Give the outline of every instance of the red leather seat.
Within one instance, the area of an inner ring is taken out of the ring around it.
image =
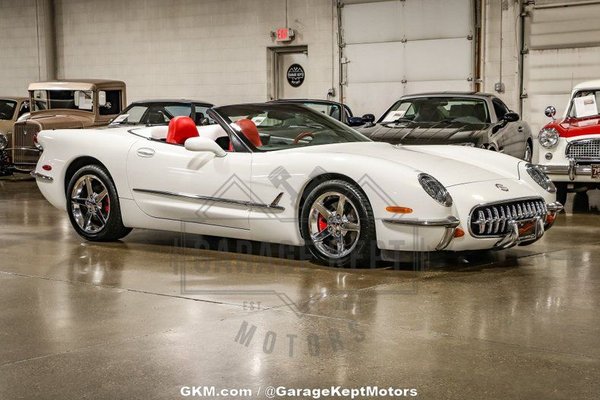
[[[254,122],[248,119],[240,119],[234,123],[239,127],[241,131],[244,135],[255,147],[259,147],[263,145],[257,128]],[[230,144],[230,151],[234,150]]]
[[[197,128],[194,122],[190,117],[186,116],[177,116],[170,120],[169,124],[167,137],[166,142],[172,144],[183,145],[188,138],[199,136]]]

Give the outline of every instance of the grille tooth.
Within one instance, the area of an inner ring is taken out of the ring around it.
[[[583,139],[585,140],[572,141],[569,145],[566,152],[566,156],[569,158],[573,158],[577,161],[589,161],[600,160],[600,139]]]
[[[491,237],[505,235],[510,228],[509,221],[518,221],[531,220],[538,217],[545,218],[547,211],[546,205],[544,201],[539,199],[532,199],[528,200],[510,201],[498,204],[484,205],[477,207],[472,211],[470,219],[470,225],[471,233],[477,237]]]

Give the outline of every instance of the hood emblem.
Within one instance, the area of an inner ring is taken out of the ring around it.
[[[499,183],[495,185],[497,188],[505,192],[508,192],[509,191],[508,187],[505,186]]]

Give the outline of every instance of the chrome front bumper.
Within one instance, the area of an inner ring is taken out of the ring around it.
[[[571,181],[575,180],[577,176],[591,176],[592,172],[592,168],[591,165],[582,165],[578,164],[574,159],[569,159],[569,165],[539,165],[545,173],[549,175],[567,175]],[[596,163],[600,164],[600,160]]]
[[[53,182],[53,177],[49,176],[33,171],[29,174],[38,180],[40,180],[46,182]]]
[[[510,231],[495,244],[494,249],[506,249],[525,242],[530,243],[541,238],[547,229],[553,225],[555,216],[563,209],[563,205],[559,202],[554,202],[546,205],[547,213],[553,217],[545,220],[539,217],[531,219],[535,225],[535,229],[533,237],[521,238],[519,232],[519,223],[525,221],[508,221],[511,227]],[[441,219],[383,219],[383,223],[402,225],[408,225],[418,227],[441,227],[445,228],[441,239],[435,248],[436,251],[445,250],[453,239],[457,229],[460,224],[460,220],[453,216],[449,216]]]

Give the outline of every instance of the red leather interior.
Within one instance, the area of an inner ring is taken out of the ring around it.
[[[255,147],[259,147],[263,145],[257,128],[254,122],[248,119],[241,119],[235,122],[239,127],[241,131],[244,135]]]
[[[188,138],[195,137],[199,136],[197,128],[195,123],[190,117],[184,116],[177,116],[170,120],[166,142],[172,144],[183,145]]]

